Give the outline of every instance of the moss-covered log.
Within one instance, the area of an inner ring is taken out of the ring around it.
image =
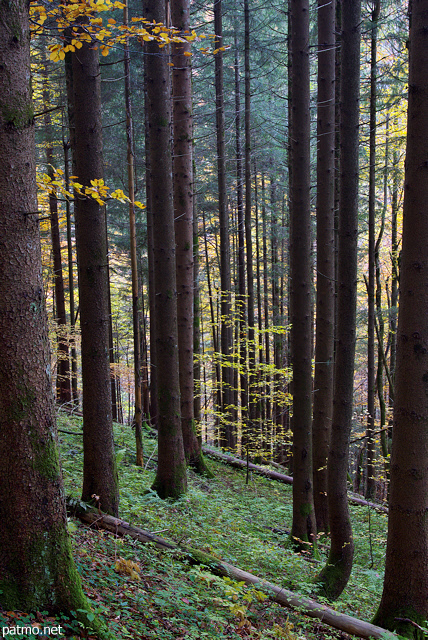
[[[184,556],[194,564],[202,564],[208,567],[213,574],[254,585],[266,592],[272,601],[285,607],[297,609],[303,614],[320,620],[325,624],[350,634],[363,638],[381,638],[385,640],[398,640],[396,635],[369,623],[335,611],[311,599],[302,597],[282,587],[273,584],[261,578],[198,550],[184,547],[169,542],[156,535],[132,525],[122,520],[88,509],[86,510],[72,501],[69,501],[70,510],[84,522],[107,530],[119,536],[127,535],[141,542],[151,542],[161,549],[176,549],[178,555]]]

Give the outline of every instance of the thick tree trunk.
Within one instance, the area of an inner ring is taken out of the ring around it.
[[[428,61],[428,0],[412,0],[409,60],[409,92],[403,226],[400,278],[400,303],[398,323],[397,356],[394,401],[394,422],[392,447],[388,534],[383,595],[379,609],[375,617],[376,621],[406,637],[423,638],[426,634],[415,625],[426,625],[428,614],[428,524],[426,516],[428,509],[428,347],[428,305],[426,248],[428,244],[428,218],[426,214],[428,198],[428,167],[426,161],[426,141],[428,134],[428,80],[426,72]]]
[[[181,425],[177,312],[176,264],[173,193],[171,129],[171,90],[167,51],[156,42],[147,45],[148,55],[146,61],[149,135],[151,209],[153,226],[154,283],[156,358],[156,377],[158,416],[158,468],[154,488],[162,498],[177,498],[187,491],[186,466]],[[164,4],[155,0],[146,0],[146,16],[149,20],[165,24],[166,17]],[[191,256],[193,239],[191,235],[189,250]]]
[[[331,599],[337,598],[346,586],[352,567],[354,545],[347,498],[347,484],[349,441],[351,432],[356,326],[358,210],[359,103],[360,27],[361,9],[360,0],[342,0],[341,59],[341,64],[340,181],[338,266],[337,343],[335,366],[334,397],[332,431],[328,462],[328,499],[331,539],[331,549],[327,563],[319,577],[325,593]]]
[[[59,459],[54,405],[51,385],[47,319],[44,300],[36,192],[33,106],[31,99],[30,68],[30,39],[27,1],[11,2],[0,0],[0,82],[2,89],[0,99],[0,382],[0,580],[1,606],[6,609],[29,611],[81,611],[80,618],[84,620],[88,604],[83,594],[78,573],[73,563],[66,525],[66,516]]]
[[[316,328],[313,427],[313,464],[314,496],[317,530],[325,533],[329,532],[327,487],[327,465],[333,404],[334,333],[335,269],[334,215],[335,149],[335,1],[328,3],[318,0],[318,61],[317,132],[317,248],[316,299]]]
[[[176,255],[177,301],[179,368],[181,404],[181,422],[185,455],[187,463],[199,473],[204,473],[206,469],[196,432],[194,414],[194,359],[193,355],[194,339],[194,270],[193,237],[194,182],[193,175],[193,128],[192,105],[191,58],[187,55],[190,51],[190,43],[172,43],[172,64],[173,122],[173,170]],[[171,18],[173,26],[183,32],[190,31],[190,0],[171,0]]]
[[[84,471],[82,497],[86,501],[91,501],[93,495],[97,496],[103,510],[117,515],[119,501],[117,472],[112,430],[111,380],[109,358],[109,305],[107,239],[105,210],[94,198],[79,196],[76,203],[76,243],[78,259],[80,316],[82,343],[83,422]],[[91,180],[100,180],[103,176],[101,98],[100,70],[98,52],[87,42],[72,56],[75,130],[75,159],[78,182],[85,186],[91,186]]]
[[[311,290],[312,286],[310,196],[310,135],[309,42],[309,0],[291,0],[291,45],[292,95],[290,128],[291,172],[290,197],[291,236],[290,249],[291,273],[291,319],[292,361],[294,390],[293,397],[293,519],[291,536],[298,544],[316,541],[316,527],[313,497],[312,462],[312,331],[311,317],[312,313]]]

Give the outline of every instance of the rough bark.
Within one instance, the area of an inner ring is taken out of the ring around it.
[[[426,213],[428,197],[428,166],[426,162],[426,141],[428,133],[428,80],[426,72],[428,61],[428,0],[413,0],[412,5],[409,54],[409,91],[402,246],[400,276],[400,301],[397,338],[397,356],[394,401],[394,414],[388,530],[384,586],[380,607],[375,617],[376,621],[406,637],[423,638],[426,634],[415,625],[425,625],[428,614],[428,524],[426,516],[428,508],[428,345],[428,306],[426,249],[428,241],[428,219]]]
[[[231,356],[233,343],[233,326],[231,312],[230,240],[229,235],[229,218],[226,189],[224,103],[223,62],[223,51],[218,51],[215,56],[216,125],[217,149],[218,197],[220,232],[220,238],[221,322],[221,337],[220,342],[221,350],[222,402],[221,407],[223,416],[222,435],[222,445],[231,450],[236,446],[236,436],[234,426],[231,421],[231,407],[233,403],[233,370],[229,362]],[[217,49],[223,46],[222,24],[222,0],[214,0],[214,12],[215,48]]]
[[[171,129],[171,91],[167,51],[153,41],[147,45],[148,54],[146,63],[147,79],[147,103],[149,132],[150,186],[153,233],[154,280],[156,359],[156,379],[158,414],[158,466],[154,488],[162,498],[177,498],[187,491],[186,466],[181,425],[177,311],[176,262],[174,222]],[[155,0],[147,0],[145,4],[147,19],[165,24],[165,5]],[[192,255],[192,237],[189,250]]]
[[[192,104],[191,58],[187,55],[190,51],[190,43],[172,43],[173,139],[173,174],[176,253],[177,301],[179,368],[181,407],[181,423],[186,461],[197,473],[203,473],[207,470],[204,462],[196,432],[194,414],[194,359],[193,355],[194,339],[194,275],[193,230],[194,187],[193,172],[193,127]],[[171,18],[173,26],[183,32],[190,31],[190,0],[171,0]]]
[[[236,308],[238,319],[239,334],[238,339],[238,346],[240,365],[240,383],[241,391],[240,398],[243,421],[246,426],[248,415],[248,383],[246,362],[247,358],[246,322],[247,314],[246,289],[245,266],[245,233],[244,214],[242,153],[241,130],[240,68],[239,61],[238,20],[235,19],[234,31],[235,55],[234,73],[235,87],[235,116],[236,172],[236,198],[238,243],[237,258],[238,282],[238,295],[236,299]],[[244,436],[243,441],[248,447],[247,430],[244,426]]]
[[[44,301],[36,190],[34,127],[30,79],[30,40],[27,2],[0,0],[0,81],[2,89],[0,99],[0,382],[0,579],[1,605],[6,609],[32,611],[45,609],[51,612],[88,610],[88,604],[82,590],[79,576],[73,562],[67,530],[51,382],[47,319]]]
[[[377,132],[376,113],[377,71],[377,26],[380,10],[380,0],[374,0],[371,18],[371,54],[370,77],[370,123],[369,146],[369,160],[368,235],[368,318],[367,341],[367,463],[367,475],[366,498],[370,499],[374,497],[376,488],[375,469],[375,441],[374,437],[375,401],[376,386],[375,381],[375,250],[376,186],[376,136]]]
[[[291,537],[298,542],[315,542],[316,527],[313,497],[312,462],[312,332],[311,313],[312,309],[311,292],[312,285],[311,270],[310,168],[310,144],[309,33],[309,0],[291,0],[291,71],[292,95],[290,130],[291,172],[290,195],[291,238],[290,247],[291,275],[291,328],[293,383],[294,387],[293,400],[293,517]]]
[[[139,291],[137,253],[135,203],[134,151],[134,142],[131,97],[130,56],[128,39],[126,39],[124,50],[125,96],[126,123],[128,189],[129,205],[130,248],[131,260],[132,296],[133,334],[134,362],[134,402],[135,408],[133,424],[136,442],[136,465],[143,467],[142,418],[143,418],[142,395],[141,356],[141,349],[139,307]],[[125,3],[124,12],[124,25],[128,25],[128,7]]]
[[[333,405],[334,332],[335,271],[334,266],[335,257],[334,226],[335,143],[335,1],[326,4],[323,0],[318,1],[318,81],[317,114],[317,260],[316,287],[316,327],[313,426],[313,468],[314,496],[317,530],[325,533],[329,532],[327,487],[327,464]]]
[[[327,563],[319,577],[324,593],[331,599],[337,598],[346,586],[352,567],[354,545],[347,498],[347,484],[349,441],[351,429],[356,328],[357,254],[358,224],[359,91],[360,39],[360,28],[361,6],[359,0],[342,0],[341,56],[340,187],[338,240],[338,256],[337,345],[335,363],[334,398],[332,430],[328,462],[328,499],[331,539],[331,549]]]
[[[244,111],[245,141],[244,166],[245,180],[245,235],[246,257],[247,301],[248,347],[248,407],[247,411],[248,429],[251,439],[255,437],[256,401],[256,393],[254,388],[256,369],[255,340],[255,326],[254,277],[252,231],[252,191],[251,168],[251,79],[250,56],[250,13],[249,0],[244,0],[244,60],[245,82],[245,107]]]
[[[109,303],[106,217],[104,208],[94,198],[79,196],[76,203],[76,244],[78,260],[80,316],[82,344],[82,361],[84,452],[84,464],[82,498],[88,502],[94,495],[98,496],[102,509],[112,514],[117,514],[119,501],[117,472],[113,438],[109,354]],[[91,186],[91,180],[100,180],[103,176],[100,71],[98,53],[87,41],[72,57],[75,130],[75,157],[77,181],[84,186]]]
[[[72,244],[71,221],[71,203],[67,198],[66,205],[67,231],[67,238],[69,294],[70,328],[71,382],[73,403],[74,407],[78,407],[79,403],[78,382],[78,373],[75,329],[76,319],[74,291],[73,242]],[[63,140],[64,160],[64,178],[66,191],[70,191],[69,151],[71,151],[72,175],[76,175],[75,164],[75,134],[74,115],[73,92],[72,55],[70,51],[65,54],[64,66],[66,83],[67,105],[68,129],[69,140]]]

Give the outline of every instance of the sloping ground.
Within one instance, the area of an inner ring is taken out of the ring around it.
[[[269,601],[259,589],[213,575],[203,567],[192,567],[186,558],[177,558],[173,552],[161,551],[153,546],[116,537],[106,532],[88,529],[74,521],[71,525],[76,559],[87,593],[94,603],[94,609],[105,621],[116,638],[166,639],[177,640],[187,638],[287,638],[347,638],[297,613],[290,613]],[[245,485],[245,473],[209,460],[216,477],[210,481],[189,473],[189,493],[176,503],[163,502],[149,490],[154,477],[152,463],[143,471],[133,466],[133,433],[129,428],[117,425],[115,438],[121,479],[121,518],[181,545],[197,548],[276,584],[306,596],[314,595],[313,579],[322,564],[288,549],[286,532],[291,526],[291,487],[254,475],[249,485]],[[380,598],[387,517],[362,507],[352,507],[356,545],[356,563],[348,590],[334,606],[339,611],[369,621]],[[78,418],[60,417],[60,428],[78,435],[61,433],[63,463],[67,494],[79,497],[81,482],[81,425]],[[0,611],[0,626],[16,624],[24,614]],[[72,621],[58,620],[73,638],[84,637]],[[147,454],[155,453],[155,442],[147,437],[145,443]],[[42,626],[47,617],[41,611],[38,623]]]

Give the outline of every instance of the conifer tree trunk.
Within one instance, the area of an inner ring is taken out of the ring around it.
[[[217,149],[218,195],[220,234],[221,323],[221,337],[220,341],[222,362],[222,411],[224,423],[222,427],[222,445],[230,450],[234,449],[236,442],[236,436],[230,419],[231,409],[233,402],[233,370],[229,362],[231,356],[233,343],[233,330],[231,300],[230,249],[229,226],[229,216],[227,204],[225,156],[225,143],[223,63],[223,51],[218,51],[215,56],[216,125]],[[214,0],[214,16],[215,48],[217,49],[223,46],[222,26],[222,0]]]
[[[151,209],[153,229],[154,285],[156,359],[156,377],[158,416],[158,465],[154,488],[161,498],[177,498],[187,491],[186,466],[181,425],[177,312],[176,263],[173,194],[171,128],[171,88],[167,49],[159,47],[158,42],[149,42],[147,48],[147,114],[148,118]],[[153,0],[145,0],[146,17],[151,21],[165,24],[166,15],[164,3]],[[191,254],[193,237],[189,249]]]
[[[139,312],[139,291],[135,209],[134,150],[133,122],[131,104],[131,88],[129,43],[127,38],[124,49],[125,95],[126,123],[127,155],[128,189],[129,205],[130,246],[131,262],[132,289],[133,331],[134,363],[134,386],[135,408],[133,427],[135,431],[136,447],[136,464],[140,467],[144,466],[143,457],[142,424],[143,413],[142,400],[141,359],[141,346]],[[128,7],[127,0],[124,9],[124,25],[128,25]]]
[[[247,416],[248,390],[246,370],[247,350],[247,334],[246,327],[247,311],[245,265],[245,231],[244,214],[242,152],[241,133],[241,118],[240,79],[238,37],[237,33],[238,27],[237,21],[235,21],[235,63],[234,67],[235,75],[235,115],[236,149],[236,174],[237,182],[236,186],[237,204],[238,252],[237,250],[238,264],[238,295],[236,301],[239,329],[239,355],[241,370],[240,380],[241,392],[241,409],[243,418],[245,423]],[[246,441],[246,429],[243,440]]]
[[[194,397],[195,393],[194,376],[194,289],[193,218],[194,203],[193,154],[193,139],[192,92],[190,55],[190,43],[172,43],[172,64],[173,124],[173,172],[176,257],[177,300],[179,368],[181,408],[181,423],[185,456],[188,464],[199,473],[205,473],[206,467],[196,433],[194,411]],[[190,32],[190,0],[171,0],[171,18],[173,26],[183,33]]]
[[[391,260],[392,274],[390,312],[389,328],[390,350],[390,361],[389,365],[392,382],[395,378],[396,360],[396,338],[397,318],[398,296],[399,272],[399,246],[397,228],[398,206],[399,173],[398,169],[399,159],[398,151],[394,148],[393,157],[393,167],[391,209]],[[393,408],[393,388],[389,388],[389,406]]]
[[[67,198],[66,203],[67,244],[69,297],[70,331],[70,342],[71,372],[71,389],[73,406],[77,407],[79,403],[78,387],[77,380],[78,373],[77,368],[77,355],[75,333],[75,324],[76,320],[75,315],[74,282],[74,271],[73,250],[71,226],[71,211],[70,202]],[[64,181],[66,191],[70,191],[69,156],[70,142],[63,140],[64,160]],[[72,96],[66,96],[69,104]]]
[[[1,606],[7,610],[63,612],[77,611],[81,620],[88,607],[73,560],[67,531],[62,476],[59,462],[55,412],[51,384],[47,318],[44,299],[35,175],[34,113],[31,98],[30,71],[30,39],[27,2],[0,0],[0,7],[0,161],[0,476],[0,580]]]
[[[330,523],[331,546],[327,564],[318,576],[326,595],[331,599],[337,598],[346,586],[352,567],[354,545],[347,496],[347,473],[353,402],[353,389],[356,325],[358,205],[359,109],[359,85],[361,4],[359,0],[342,0],[341,55],[341,71],[340,170],[340,179],[338,269],[337,334],[337,346],[335,359],[333,419],[328,464],[328,503]]]
[[[70,343],[71,369],[71,383],[73,404],[76,408],[79,404],[77,355],[75,326],[77,317],[75,308],[73,251],[71,217],[71,203],[67,198],[66,205],[67,231],[67,244],[69,280],[69,301],[71,334]],[[76,175],[75,164],[75,134],[73,92],[72,61],[72,54],[69,50],[65,55],[64,65],[66,86],[68,126],[69,140],[63,139],[64,163],[64,179],[66,191],[70,191],[70,180],[69,153],[71,150],[72,175]]]
[[[375,438],[374,434],[375,408],[375,394],[376,390],[375,379],[375,223],[376,213],[375,209],[376,201],[376,136],[377,132],[376,121],[377,68],[377,23],[379,19],[380,7],[380,0],[374,0],[371,18],[372,22],[371,29],[371,56],[370,79],[370,118],[369,151],[369,192],[368,213],[369,219],[368,223],[369,235],[368,262],[368,325],[367,356],[367,479],[365,496],[369,500],[374,499],[376,486],[375,477]]]
[[[267,223],[265,177],[262,173],[262,232],[263,240],[262,244],[263,266],[263,311],[264,321],[265,343],[265,362],[268,367],[270,364],[270,350],[269,327],[269,302],[268,279],[268,261],[267,238]],[[272,417],[271,386],[271,378],[267,374],[265,378],[266,388],[266,419],[271,421]]]
[[[244,14],[245,36],[244,42],[245,92],[245,193],[245,233],[247,289],[248,294],[247,301],[248,345],[248,420],[250,433],[254,434],[255,426],[256,402],[254,391],[254,381],[256,364],[255,347],[254,279],[252,231],[252,191],[251,168],[251,95],[250,42],[250,17],[249,0],[244,0]]]
[[[112,424],[111,383],[109,356],[109,304],[107,238],[105,209],[94,198],[79,196],[76,202],[76,243],[78,259],[80,313],[82,344],[83,419],[84,472],[82,500],[91,501],[94,495],[99,496],[100,508],[113,515],[117,514],[119,500],[118,483]],[[75,131],[75,156],[77,181],[84,186],[91,186],[91,180],[100,180],[103,176],[100,74],[98,51],[92,48],[90,43],[85,42],[80,50],[72,54]]]
[[[61,245],[58,214],[58,201],[55,193],[49,193],[49,204],[53,263],[53,274],[55,298],[55,311],[57,349],[56,399],[59,404],[68,404],[71,398],[69,352],[67,334],[67,322],[65,306],[64,284],[62,266]],[[53,138],[51,114],[47,112],[44,116],[44,121],[46,136],[46,154],[47,172],[52,181],[54,180],[54,163]],[[48,72],[46,56],[43,54],[43,104],[45,109],[49,110],[50,100],[48,82]]]
[[[291,534],[293,540],[300,546],[302,541],[316,542],[316,527],[313,497],[312,462],[312,359],[311,244],[310,195],[310,142],[309,33],[309,0],[291,0],[291,73],[292,96],[290,130],[291,172],[290,195],[291,238],[290,247],[291,275],[291,325],[293,381],[294,386],[293,401],[293,518]]]
[[[316,517],[317,531],[326,533],[329,531],[327,490],[327,464],[333,404],[334,332],[335,268],[334,214],[335,152],[335,1],[328,3],[318,0],[318,50],[317,143],[317,227],[316,328],[314,394],[313,419],[313,456],[314,502]]]
[[[413,0],[411,4],[409,58],[409,84],[405,181],[400,279],[400,301],[397,337],[397,357],[395,383],[388,530],[383,593],[375,621],[407,638],[424,638],[428,614],[428,523],[426,515],[428,511],[428,315],[427,266],[428,226],[427,206],[428,198],[428,173],[426,141],[428,136],[428,78],[426,72],[428,57],[428,0]]]

